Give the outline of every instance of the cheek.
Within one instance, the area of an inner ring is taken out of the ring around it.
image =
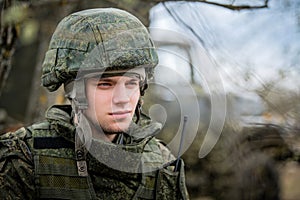
[[[105,104],[105,97],[106,99],[107,95],[101,93],[95,89],[89,89],[91,90],[87,90],[88,107],[88,109],[90,112],[95,111],[99,112],[99,108],[101,111],[101,109]]]
[[[89,90],[86,92],[88,103],[88,108],[91,109],[95,108],[95,99],[96,101],[95,97],[96,98],[95,94],[95,90]]]
[[[139,90],[135,92],[134,92],[131,97],[131,100],[132,104],[137,104],[140,97],[140,91]]]
[[[98,111],[100,111],[107,108],[111,106],[111,98],[110,94],[102,93],[98,93],[100,92],[96,93],[95,94],[93,97],[92,103],[94,104],[94,108]]]

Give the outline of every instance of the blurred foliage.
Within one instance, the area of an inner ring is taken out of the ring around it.
[[[7,9],[3,11],[3,19],[2,21],[4,26],[10,24],[17,24],[23,22],[28,16],[28,4],[22,3],[14,5],[11,5],[13,6],[7,8]]]
[[[20,4],[13,5],[3,12],[3,25],[6,26],[12,24],[14,24],[15,27],[17,32],[17,37],[19,37],[20,41],[23,45],[31,44],[37,37],[39,28],[39,24],[38,21],[30,16],[32,12],[32,11],[29,7],[29,5],[24,3],[20,3]]]

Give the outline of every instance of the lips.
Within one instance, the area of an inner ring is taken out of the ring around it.
[[[131,110],[128,110],[124,111],[116,111],[108,114],[112,116],[114,117],[112,118],[119,119],[126,118],[130,116],[131,116]]]

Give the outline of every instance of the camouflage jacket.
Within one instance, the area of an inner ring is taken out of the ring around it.
[[[116,152],[115,144],[102,141],[96,141],[94,151],[104,159],[100,162],[98,157],[88,152],[86,159],[88,170],[88,176],[84,177],[78,175],[76,163],[75,146],[74,142],[75,128],[72,124],[70,114],[71,110],[71,106],[53,106],[46,113],[46,121],[22,128],[15,132],[10,132],[0,136],[0,199],[188,199],[187,189],[185,185],[184,168],[183,160],[180,160],[180,169],[174,172],[174,167],[175,159],[168,149],[152,136],[141,137],[141,134],[147,132],[153,134],[160,129],[154,124],[149,124],[142,127],[136,126],[132,129],[133,135],[124,137],[124,143],[121,149],[133,153],[141,152],[142,165],[138,165],[132,161],[130,156],[122,155],[122,151]],[[152,169],[142,173],[135,173],[120,169],[125,162],[127,167],[139,169],[141,167]],[[140,137],[133,137],[136,133]]]

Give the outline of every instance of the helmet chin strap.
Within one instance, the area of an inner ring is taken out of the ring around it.
[[[85,80],[86,79],[82,78],[81,79],[74,81],[74,85],[73,90],[75,90],[75,95],[73,99],[75,105],[78,110],[86,110],[88,108],[88,104],[86,95],[85,90]]]
[[[75,114],[74,123],[76,128],[75,139],[75,152],[77,164],[78,175],[81,176],[88,176],[86,159],[86,155],[89,148],[91,144],[92,131],[90,126],[85,116],[82,112],[83,111],[79,109]],[[72,102],[72,108],[74,104]]]
[[[140,98],[135,109],[135,113],[136,117],[135,123],[137,124],[140,119],[141,113],[142,100]]]
[[[148,88],[147,79],[144,79],[146,80],[140,82],[140,94],[141,96],[137,104],[135,111],[136,119],[135,123],[137,124],[140,119],[141,113],[141,109],[143,104],[143,100],[141,99],[144,95],[145,94],[145,90]]]
[[[86,117],[82,112],[87,109],[88,105],[85,93],[85,82],[83,78],[78,80],[74,81],[65,85],[65,89],[67,97],[71,100],[71,103],[75,128],[76,128],[75,139],[75,154],[76,158],[78,175],[81,176],[88,176],[86,157],[88,149],[90,148],[92,136],[92,130],[88,121]]]

